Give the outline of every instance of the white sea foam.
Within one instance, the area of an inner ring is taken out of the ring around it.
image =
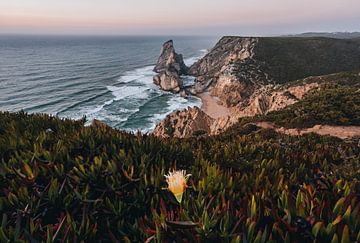
[[[183,85],[186,86],[187,86],[195,84],[195,77],[189,76],[184,76],[182,77]]]
[[[164,107],[161,112],[152,115],[152,116],[149,120],[151,122],[148,127],[140,130],[143,132],[147,132],[152,131],[155,127],[157,123],[164,119],[167,115],[176,110],[182,110],[188,107],[192,107],[196,106],[201,107],[202,104],[200,99],[196,97],[184,98],[178,95],[173,95],[167,102],[167,107]],[[199,51],[201,55],[189,58],[183,60],[187,66],[191,66],[195,62],[204,56],[208,51],[204,49]],[[195,78],[191,76],[183,76],[182,79],[185,86],[194,84]],[[146,70],[151,72],[151,78],[150,82],[152,83],[152,68]],[[146,76],[148,75],[143,75]]]
[[[126,72],[117,80],[121,83],[140,82],[138,81],[143,82],[144,78],[148,81],[149,76],[151,78],[150,81],[152,81],[153,71],[152,72],[153,67],[151,66],[147,66],[145,67],[139,68],[129,71]]]
[[[205,49],[203,49],[199,51],[200,53],[200,54],[194,57],[192,57],[184,59],[184,63],[188,66],[190,66],[203,57],[208,51]]]
[[[109,121],[118,123],[126,121],[128,118],[128,116],[135,112],[140,111],[137,109],[132,110],[124,108],[118,108],[116,113],[120,113],[124,115],[120,116],[117,114],[113,114],[108,110],[103,108],[107,105],[103,104],[105,105],[101,105],[94,108],[88,107],[83,107],[78,113],[78,114],[82,114],[81,117],[77,117],[80,118],[85,115],[87,119],[87,121],[85,125],[91,125],[91,124],[94,118],[95,119],[103,121]],[[129,114],[125,116],[124,117],[125,114]]]
[[[143,126],[140,130],[143,132],[148,132],[153,130],[158,122],[165,118],[168,114],[176,110],[181,110],[188,107],[201,106],[201,100],[196,97],[184,98],[178,95],[174,95],[168,92],[161,91],[152,81],[154,75],[153,66],[145,66],[147,67],[139,68],[126,72],[117,80],[118,82],[113,85],[105,86],[110,91],[113,98],[94,108],[85,107],[86,111],[80,111],[79,114],[85,114],[89,121],[88,124],[95,118],[100,120],[109,121],[113,124],[118,124],[122,122],[126,122],[133,113],[140,112],[140,107],[151,98],[152,99],[157,99],[157,97],[162,96],[168,97],[165,107],[161,107],[157,113],[151,114],[150,118],[146,119]],[[184,60],[185,64],[189,66],[206,54],[207,50],[200,50],[200,55],[194,57],[188,58]],[[182,76],[184,85],[190,85],[194,83],[194,77],[188,76]],[[129,131],[136,131],[140,128],[125,128]],[[131,110],[126,107],[130,104],[132,108]],[[141,112],[148,112],[142,109]]]
[[[107,86],[107,89],[113,93],[111,94],[115,97],[113,100],[117,101],[128,98],[135,99],[133,98],[142,99],[146,99],[149,95],[150,88],[145,86],[124,86],[120,87],[114,86]]]
[[[157,123],[164,119],[167,115],[176,110],[182,110],[187,108],[196,106],[201,107],[202,104],[200,99],[196,97],[186,98],[184,98],[178,95],[174,95],[167,101],[167,105],[168,105],[162,112],[154,114],[153,115],[150,119],[151,123],[147,128],[142,130],[142,132],[147,132],[152,131],[155,127]]]

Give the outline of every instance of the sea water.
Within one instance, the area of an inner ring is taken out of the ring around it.
[[[157,60],[162,43],[173,38],[176,51],[183,54],[186,64],[190,65],[205,54],[216,42],[216,37],[174,37],[158,36],[154,37],[136,36],[109,37],[91,36],[40,36],[2,35],[0,39],[0,111],[17,111],[22,110],[29,113],[46,113],[66,118],[80,119],[85,116],[89,124],[94,118],[102,121],[113,127],[123,130],[148,132],[152,130],[159,121],[172,111],[194,106],[201,106],[201,101],[196,97],[183,98],[168,92],[161,91],[152,81],[154,74],[152,70]],[[184,76],[184,83],[189,84],[193,83],[193,78]]]

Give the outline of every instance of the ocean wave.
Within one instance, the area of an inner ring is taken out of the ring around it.
[[[184,59],[184,63],[188,66],[190,66],[203,57],[208,51],[205,49],[201,49],[203,50],[199,50],[199,54],[193,57],[188,58]]]
[[[124,86],[120,87],[114,86],[107,86],[107,88],[112,94],[115,98],[113,100],[117,101],[128,98],[135,99],[144,99],[148,98],[149,94],[150,88],[145,86]]]
[[[133,109],[133,110],[125,108],[117,108],[116,112],[106,109],[106,107],[112,104],[108,101],[103,104],[95,107],[84,107],[78,112],[78,116],[77,119],[81,119],[84,115],[87,119],[87,121],[85,125],[90,125],[94,119],[95,119],[109,123],[109,125],[112,125],[127,121],[127,120],[130,115],[139,111],[139,109]]]
[[[120,87],[112,86],[108,88],[116,98],[114,99],[123,99],[128,98],[135,99],[140,97],[144,98],[152,93],[157,92],[159,96],[167,97],[167,99],[165,107],[159,107],[159,111],[151,114],[144,115],[147,119],[148,123],[141,128],[137,127],[132,129],[126,128],[127,130],[134,131],[140,130],[143,133],[152,131],[159,122],[164,119],[167,115],[176,110],[181,110],[188,107],[201,106],[201,100],[196,97],[192,97],[184,98],[179,95],[174,95],[169,92],[161,91],[158,87],[154,85],[152,79],[154,74],[153,70],[153,66],[145,66],[147,67],[139,68],[127,72],[118,79],[119,84],[141,84],[144,86],[134,88],[133,86]],[[206,54],[207,50],[199,50],[199,54],[193,57],[184,59],[185,64],[189,66],[198,60]],[[185,85],[191,85],[195,83],[195,78],[190,76],[183,76],[182,78]],[[149,100],[140,106],[138,112],[147,112],[143,109],[148,105],[149,102],[153,102],[153,100]],[[152,97],[152,99],[158,99],[157,95],[156,97]],[[135,113],[131,116],[134,117]],[[147,94],[146,91],[150,91]]]
[[[148,84],[149,78],[151,78],[150,81],[151,83],[152,81],[152,77],[154,73],[153,70],[153,66],[144,66],[146,67],[139,68],[129,71],[125,72],[118,80],[119,83],[123,83],[138,82],[144,82],[144,80],[145,78]]]
[[[175,95],[171,93],[160,90],[153,82],[153,66],[147,66],[128,71],[119,77],[113,85],[107,85],[106,89],[113,97],[100,105],[93,107],[83,107],[76,114],[80,117],[86,116],[88,121],[87,125],[91,124],[92,119],[96,119],[107,122],[111,126],[133,132],[140,131],[146,133],[152,131],[159,122],[164,119],[167,115],[176,110],[181,110],[188,107],[201,106],[201,100],[196,97],[192,97],[184,98],[179,95]],[[206,50],[200,50],[198,55],[185,59],[184,62],[189,66],[202,57],[206,52]],[[194,77],[188,76],[182,76],[184,85],[190,85],[194,83]]]
[[[84,100],[82,100],[78,102],[76,102],[62,110],[57,113],[60,114],[68,111],[76,107],[80,106],[89,102],[105,95],[109,92],[107,89],[106,91],[99,93],[88,98]]]
[[[185,109],[189,107],[193,107],[197,106],[200,107],[202,103],[201,104],[201,99],[200,99],[196,97],[190,97],[186,98],[182,97],[179,95],[173,95],[167,102],[167,106],[166,108],[161,111],[163,112],[153,114],[151,118],[149,120],[151,121],[150,125],[146,128],[141,130],[143,132],[149,132],[153,130],[157,124],[173,111],[177,110],[181,110]]]

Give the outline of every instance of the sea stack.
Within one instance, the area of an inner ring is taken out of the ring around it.
[[[153,80],[155,84],[160,86],[160,88],[166,91],[170,91],[174,93],[178,93],[182,88],[182,82],[180,76],[188,73],[189,68],[184,63],[182,55],[176,53],[172,40],[168,40],[170,41],[165,42],[162,47],[160,53],[157,63],[154,68],[153,71],[159,74],[154,76]]]

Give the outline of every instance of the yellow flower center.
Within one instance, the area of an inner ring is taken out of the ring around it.
[[[168,190],[172,192],[176,198],[179,203],[181,203],[182,199],[182,196],[187,186],[186,183],[190,175],[191,174],[186,175],[186,171],[182,170],[178,171],[173,171],[168,173],[170,174],[166,175],[165,175],[168,186]]]

